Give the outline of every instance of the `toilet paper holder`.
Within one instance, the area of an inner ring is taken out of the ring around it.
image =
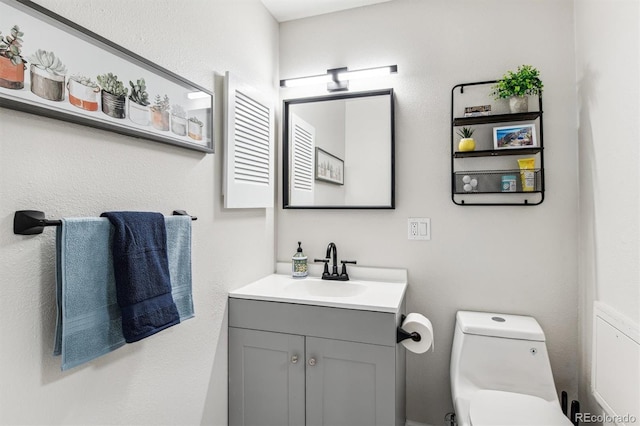
[[[407,339],[411,339],[417,342],[421,341],[422,338],[420,334],[416,332],[412,332],[410,333],[405,330],[400,326],[397,327],[396,339],[397,343],[399,343]],[[405,318],[406,320],[406,315],[402,314],[401,317],[401,324],[404,323]]]

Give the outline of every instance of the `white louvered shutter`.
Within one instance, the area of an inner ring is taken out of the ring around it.
[[[227,71],[225,81],[226,106],[225,111],[225,163],[224,202],[225,208],[251,208],[274,207],[274,148],[273,109],[270,102],[266,102],[263,96],[247,85],[237,82],[234,76]]]
[[[302,206],[313,205],[314,199],[315,141],[315,128],[292,112],[291,116],[289,133],[290,137],[291,154],[290,165],[290,199],[291,205],[298,206]]]

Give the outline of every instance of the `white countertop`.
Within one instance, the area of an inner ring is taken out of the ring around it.
[[[349,281],[339,281],[321,280],[322,265],[309,264],[309,278],[291,278],[291,263],[278,263],[275,273],[228,293],[230,298],[237,298],[311,305],[395,313],[399,311],[407,288],[407,269],[375,268],[354,266],[348,265]]]

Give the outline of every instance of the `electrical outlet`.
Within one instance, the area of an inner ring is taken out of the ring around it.
[[[431,226],[429,218],[408,218],[408,240],[431,240]]]

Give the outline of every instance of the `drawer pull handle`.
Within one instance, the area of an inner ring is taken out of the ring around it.
[[[309,365],[311,366],[315,366],[316,364],[316,359],[314,358],[310,358],[308,362]]]
[[[291,362],[292,364],[296,364],[298,361],[298,355],[293,355],[291,358]]]

